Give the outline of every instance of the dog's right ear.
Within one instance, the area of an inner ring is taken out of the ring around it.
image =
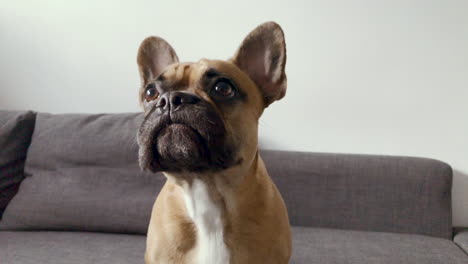
[[[178,56],[174,50],[168,42],[161,38],[152,36],[145,39],[141,44],[138,51],[137,60],[138,65],[140,74],[141,81],[141,85],[139,94],[140,99],[140,103],[143,103],[145,94],[145,89],[148,84],[156,79],[168,65],[179,62]]]

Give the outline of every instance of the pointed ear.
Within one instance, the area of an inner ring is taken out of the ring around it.
[[[280,99],[285,95],[287,84],[285,71],[286,57],[286,48],[284,34],[280,26],[274,22],[267,22],[260,25],[251,32],[244,40],[232,60],[237,66],[249,76],[260,89],[264,96],[266,105],[267,106],[273,102]]]
[[[178,57],[171,45],[163,39],[158,37],[153,36],[145,39],[141,44],[138,51],[137,60],[138,65],[140,74],[141,81],[140,96],[140,104],[144,99],[144,90],[147,84],[157,78],[168,65],[179,62]]]

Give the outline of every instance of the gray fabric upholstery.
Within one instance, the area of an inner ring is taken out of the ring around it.
[[[452,238],[451,198],[452,171],[450,166],[440,161],[422,158],[363,155],[266,151],[261,153],[270,174],[280,190],[287,204],[290,220],[293,225],[319,227],[419,234],[445,238]]]
[[[455,233],[454,242],[462,249],[468,254],[468,228],[464,228],[466,229],[461,229]]]
[[[146,236],[136,235],[110,234],[83,232],[14,232],[4,231],[0,233],[0,263],[5,264],[143,264]]]
[[[297,227],[293,229],[293,256],[290,263],[293,264],[464,264],[468,263],[468,256],[461,250],[451,240],[420,235],[372,232],[328,229],[301,227]]]
[[[5,212],[0,228],[4,230],[71,230],[146,234],[153,203],[165,179],[162,175],[141,173],[138,166],[137,155],[136,132],[142,118],[141,114],[84,115],[74,114],[56,115],[38,114],[34,133],[28,155],[25,170],[29,177],[23,180],[19,191]]]
[[[24,163],[29,145],[31,140],[31,136],[34,129],[35,115],[33,112],[28,111],[24,112],[8,111],[0,111],[0,218],[1,218],[4,210],[17,191],[20,183],[23,178]]]
[[[468,258],[454,243],[448,240],[418,235],[384,233],[299,227],[293,227],[293,254],[290,264],[433,264],[465,264]],[[0,235],[0,258],[7,264],[120,264],[143,263],[146,237],[137,235],[125,235],[79,232],[14,232],[2,231]]]
[[[145,234],[154,200],[165,180],[161,175],[153,175],[140,172],[137,162],[136,130],[142,119],[142,114],[62,115],[41,114],[37,116],[36,127],[28,154],[25,171],[29,176],[22,183],[18,193],[9,205],[0,224],[0,230],[67,230],[135,233]],[[282,193],[288,207],[292,225],[421,234],[446,238],[451,237],[451,190],[452,170],[447,164],[434,160],[419,158],[271,151],[261,151],[262,156],[271,175]]]

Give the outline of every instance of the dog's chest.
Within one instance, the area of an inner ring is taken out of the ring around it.
[[[198,179],[195,179],[190,187],[185,190],[184,197],[185,203],[189,214],[196,226],[197,230],[197,245],[195,249],[195,253],[196,263],[201,264],[229,264],[229,252],[224,241],[224,228],[222,220],[222,215],[221,208],[215,204],[209,194],[207,185],[202,181]]]

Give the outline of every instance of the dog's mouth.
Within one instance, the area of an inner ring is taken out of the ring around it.
[[[224,123],[218,113],[208,106],[196,106],[175,112],[170,115],[166,114],[149,113],[145,118],[138,132],[139,158],[140,167],[144,170],[148,170],[152,172],[164,171],[177,172],[183,171],[196,172],[200,172],[208,170],[217,170],[224,169],[232,165],[233,153],[233,147],[228,141],[225,128]]]
[[[153,139],[152,154],[153,157],[151,166],[163,170],[188,168],[191,170],[200,170],[207,165],[206,163],[210,158],[210,153],[206,145],[206,140],[193,128],[188,125],[179,123],[173,123],[164,127],[158,132],[156,132]]]

